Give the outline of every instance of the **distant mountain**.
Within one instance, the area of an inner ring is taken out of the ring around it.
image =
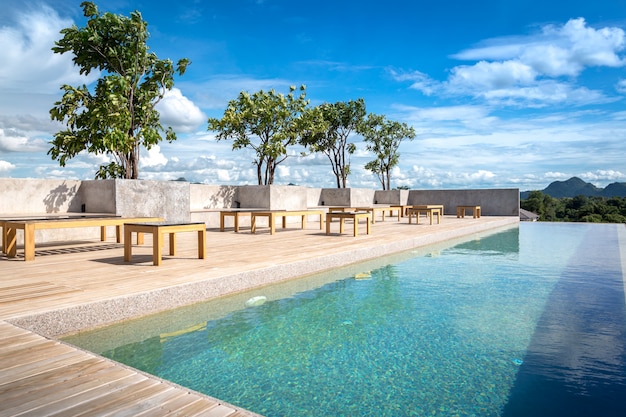
[[[566,197],[570,198],[582,195],[586,196],[619,197],[626,197],[626,183],[612,183],[604,188],[599,188],[590,183],[584,181],[577,177],[573,177],[565,181],[554,181],[541,192],[555,198],[562,198]],[[521,199],[526,199],[530,193],[530,191],[525,191],[519,194]]]

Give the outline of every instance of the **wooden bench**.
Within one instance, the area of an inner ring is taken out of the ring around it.
[[[253,211],[251,215],[251,232],[256,234],[256,217],[267,217],[271,235],[275,234],[275,227],[276,217],[282,217],[282,227],[286,229],[286,218],[289,216],[301,216],[301,225],[302,229],[306,229],[306,220],[308,215],[315,215],[319,216],[320,226],[320,230],[323,230],[324,218],[324,211],[320,210],[271,210],[267,211]]]
[[[371,220],[373,225],[376,221],[376,215],[377,213],[381,213],[382,217],[381,218],[382,221],[385,221],[385,212],[391,209],[390,208],[389,206],[381,206],[375,207],[372,206],[368,207],[358,207],[357,206],[356,211],[364,211],[369,212],[373,215]]]
[[[2,228],[2,244],[1,248],[3,253],[7,253],[6,247],[7,235],[5,223],[9,221],[43,220],[50,220],[67,219],[82,218],[105,217],[117,217],[113,214],[105,213],[94,213],[72,212],[66,212],[62,213],[41,213],[19,214],[4,214],[0,219],[0,228]]]
[[[415,215],[416,219],[416,223],[419,224],[419,220],[420,214],[426,214],[426,216],[430,218],[430,224],[433,225],[433,218],[436,214],[437,218],[437,224],[440,224],[444,209],[443,205],[417,205],[407,208],[407,210],[410,225],[412,222],[412,216]]]
[[[481,207],[478,205],[461,205],[456,207],[456,212],[457,218],[464,218],[466,214],[466,210],[472,210],[473,219],[474,218],[480,218],[481,216]]]
[[[355,238],[358,234],[358,225],[359,219],[366,219],[366,232],[369,236],[370,232],[370,228],[372,214],[368,212],[328,212],[326,215],[326,235],[330,235],[330,226],[333,219],[340,219],[340,228],[339,232],[341,235],[344,231],[344,223],[345,219],[352,219],[354,223],[354,228],[353,235]]]
[[[3,238],[4,242],[3,249],[8,258],[15,258],[17,254],[17,235],[16,231],[20,229],[24,231],[24,261],[31,261],[35,259],[35,230],[70,228],[99,227],[101,230],[100,235],[101,241],[106,241],[106,230],[107,226],[116,226],[116,243],[122,243],[122,234],[121,230],[123,225],[130,222],[162,221],[164,218],[154,217],[148,217],[126,218],[118,216],[100,217],[60,218],[41,220],[7,220],[3,221]]]
[[[328,212],[352,212],[357,211],[357,208],[356,207],[346,206],[328,206],[327,208]]]
[[[160,266],[162,262],[162,258],[163,234],[169,234],[169,256],[176,256],[176,241],[175,234],[181,232],[191,232],[196,231],[198,234],[198,259],[206,259],[206,226],[204,222],[194,223],[124,223],[124,261],[130,262],[132,257],[132,233],[137,233],[138,244],[143,244],[143,234],[148,233],[153,235],[153,265]]]
[[[220,231],[224,232],[225,228],[225,217],[234,217],[234,231],[239,233],[239,217],[244,216],[251,216],[252,212],[259,211],[266,211],[267,209],[260,208],[256,209],[245,208],[243,209],[229,209],[220,211]]]
[[[388,208],[389,212],[389,216],[393,216],[393,211],[398,211],[398,215],[397,216],[399,222],[402,216],[404,218],[407,208],[412,207],[408,205],[390,205]]]

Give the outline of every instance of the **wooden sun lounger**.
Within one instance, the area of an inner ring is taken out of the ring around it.
[[[116,226],[116,237],[117,243],[122,243],[122,227],[124,223],[156,222],[163,221],[163,218],[155,217],[146,217],[128,218],[117,216],[107,216],[103,217],[58,218],[43,220],[5,220],[2,225],[3,227],[4,253],[10,258],[16,257],[17,253],[17,241],[16,232],[18,228],[24,231],[24,261],[32,261],[35,257],[35,230],[70,228],[95,227],[100,227],[101,231],[101,240],[106,241],[106,226]]]
[[[324,220],[324,211],[320,210],[271,210],[267,211],[253,211],[251,214],[251,229],[252,233],[256,233],[256,217],[267,217],[268,219],[270,230],[270,234],[275,234],[275,221],[276,217],[282,217],[282,227],[286,229],[286,217],[291,216],[301,216],[301,225],[302,229],[306,229],[306,218],[310,215],[315,215],[319,216],[320,226],[320,230],[323,230]]]

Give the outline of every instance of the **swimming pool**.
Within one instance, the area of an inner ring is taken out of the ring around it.
[[[69,342],[179,384],[267,416],[596,416],[626,416],[626,314],[622,266],[624,225],[533,223],[479,236],[448,247],[441,245],[368,263],[182,309],[160,315],[66,338]],[[268,298],[262,305],[247,308],[244,302],[260,295]]]

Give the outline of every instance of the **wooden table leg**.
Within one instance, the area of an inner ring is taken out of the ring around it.
[[[239,232],[239,214],[237,211],[234,215],[234,230],[235,232]]]
[[[7,227],[6,224],[3,230],[3,235],[5,236],[4,251],[8,257],[12,258],[16,257],[17,253],[17,241],[16,234],[17,236],[16,228],[12,227]]]
[[[251,233],[254,234],[256,230],[256,216],[253,214],[251,214]],[[237,219],[237,215],[235,215],[236,229],[235,231],[238,231]]]
[[[206,257],[206,229],[201,229],[203,230],[198,231],[198,255],[199,259],[205,259]]]
[[[343,234],[344,230],[344,218],[340,218],[340,234]]]
[[[33,224],[26,224],[24,230],[24,253],[25,261],[30,261],[34,260],[35,256],[35,235],[34,237],[35,232]]]
[[[327,216],[326,221],[326,235],[329,235],[330,233],[331,218],[330,220]]]
[[[127,262],[131,261],[132,255],[132,232],[128,226],[127,225],[124,229],[124,261]]]
[[[174,233],[169,233],[169,253],[171,256],[175,256],[176,254],[176,234]]]
[[[366,234],[370,235],[370,231],[371,223],[369,217],[367,218],[366,227]],[[384,217],[384,214],[383,215]]]
[[[157,266],[161,266],[162,254],[162,246],[163,244],[162,239],[162,235],[159,231],[155,230],[152,232],[153,238],[153,264]]]
[[[225,214],[222,212],[220,212],[220,231],[223,232],[224,232],[225,228],[225,224],[224,226],[225,220]]]
[[[273,235],[275,234],[275,217],[272,213],[268,216],[268,220],[270,228],[270,234]],[[285,220],[285,217],[283,217],[283,220]]]

